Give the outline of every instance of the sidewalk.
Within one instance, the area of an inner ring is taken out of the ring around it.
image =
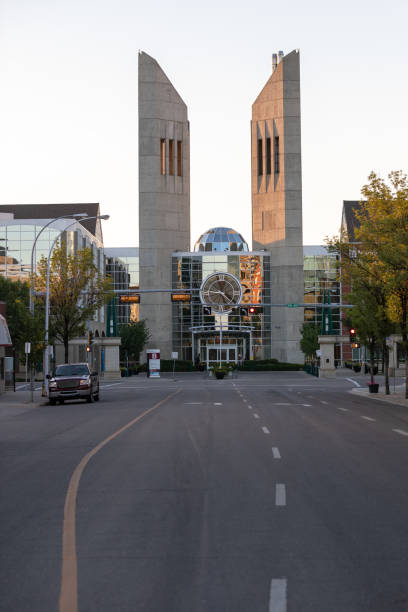
[[[390,384],[390,395],[385,394],[385,385],[380,383],[379,391],[377,394],[373,393],[369,393],[368,386],[364,387],[355,388],[350,391],[354,394],[363,395],[368,397],[374,400],[381,400],[393,404],[404,406],[408,408],[408,399],[405,398],[405,384],[400,384],[395,386],[395,392],[392,382]],[[380,382],[377,378],[381,378],[376,376],[376,381],[376,382]]]
[[[34,401],[31,403],[31,394],[29,386],[22,383],[17,383],[15,392],[11,389],[1,394],[0,395],[0,405],[1,413],[3,416],[8,414],[8,409],[10,410],[10,414],[18,414],[38,407],[47,401],[46,398],[42,398],[41,393],[41,383],[37,381],[35,382]]]

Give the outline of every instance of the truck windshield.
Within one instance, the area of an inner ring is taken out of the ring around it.
[[[76,365],[70,365],[66,364],[68,365],[63,365],[57,366],[55,373],[55,377],[68,376],[82,376],[89,375],[89,371],[87,366],[82,364]]]

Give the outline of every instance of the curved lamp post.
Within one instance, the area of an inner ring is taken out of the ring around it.
[[[34,315],[34,298],[33,300],[34,292],[33,288],[34,266],[34,253],[35,249],[38,239],[42,233],[46,228],[50,226],[56,221],[62,219],[70,219],[74,217],[77,219],[83,218],[87,218],[88,214],[85,212],[81,213],[75,213],[71,215],[64,215],[54,218],[41,228],[34,240],[31,253],[31,259],[29,297],[29,310],[32,316]],[[33,368],[31,365],[30,370],[30,388],[31,402],[33,402],[34,396],[34,381]]]
[[[58,239],[60,238],[61,234],[77,223],[77,221],[74,221],[65,228],[57,235],[52,244],[49,251],[47,262],[46,289],[45,318],[45,335],[44,364],[43,368],[44,374],[44,385],[47,396],[48,396],[48,379],[47,377],[49,373],[49,347],[48,343],[49,335],[49,323],[50,279],[50,265],[52,252]],[[101,219],[105,220],[109,219],[110,215],[97,215],[99,216],[86,217],[87,220],[96,219]]]

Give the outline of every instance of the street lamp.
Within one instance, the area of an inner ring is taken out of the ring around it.
[[[82,213],[75,213],[71,215],[62,215],[51,220],[45,225],[41,229],[36,236],[32,246],[31,257],[31,275],[29,289],[29,310],[33,318],[34,314],[34,298],[33,300],[34,292],[33,288],[34,266],[34,253],[37,242],[39,237],[45,229],[51,225],[56,221],[61,219],[82,218],[88,218],[88,213],[84,212]],[[34,383],[33,368],[31,365],[30,372],[30,386],[31,402],[33,402],[34,396]]]
[[[45,319],[45,338],[44,361],[44,385],[47,396],[48,394],[48,378],[47,378],[49,371],[49,348],[48,344],[49,334],[49,314],[50,272],[50,265],[52,252],[55,245],[62,233],[74,225],[75,225],[76,221],[74,221],[66,227],[57,235],[52,244],[49,251],[47,262],[46,289]],[[96,219],[101,219],[105,220],[109,219],[110,215],[99,215],[97,216],[87,217],[87,220]]]

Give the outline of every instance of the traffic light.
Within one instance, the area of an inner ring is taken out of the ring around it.
[[[90,329],[88,332],[88,341],[87,345],[86,350],[88,353],[91,352],[92,348],[93,340],[93,333]]]
[[[353,328],[352,327],[349,331],[349,340],[351,344],[355,343],[356,341],[356,330]]]
[[[255,314],[256,310],[257,309],[253,306],[250,306],[248,310],[249,314],[251,315]]]

